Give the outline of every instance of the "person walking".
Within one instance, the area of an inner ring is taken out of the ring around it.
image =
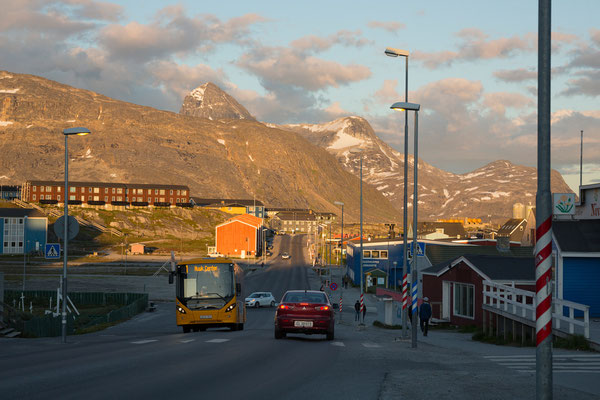
[[[359,321],[360,311],[360,304],[359,300],[357,300],[354,306],[355,310],[355,321]]]
[[[363,304],[363,322],[364,324],[366,313],[366,308],[367,310],[366,304]]]
[[[429,303],[428,297],[425,297],[419,311],[420,325],[421,330],[424,336],[427,336],[428,331],[429,319],[431,318],[432,312],[431,306]]]

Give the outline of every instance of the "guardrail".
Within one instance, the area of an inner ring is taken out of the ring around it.
[[[533,322],[535,327],[536,293],[489,281],[483,281],[483,304],[526,320]],[[573,334],[580,333],[588,340],[590,336],[589,311],[589,306],[561,299],[552,298],[553,310],[553,329],[567,332],[562,327],[560,322],[565,322],[568,326],[568,333]],[[575,317],[576,311],[583,313],[583,320],[579,319]],[[564,315],[566,310],[568,316]]]

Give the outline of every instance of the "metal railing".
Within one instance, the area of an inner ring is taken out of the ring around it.
[[[529,321],[535,326],[536,293],[489,281],[483,281],[483,303],[484,305]],[[582,334],[588,340],[590,336],[589,306],[569,301],[563,299],[553,298],[553,329],[559,330],[571,334]],[[565,330],[560,322],[564,322],[568,327],[568,331]],[[577,318],[576,314],[582,315],[583,319]]]

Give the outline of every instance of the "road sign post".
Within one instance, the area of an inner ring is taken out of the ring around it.
[[[59,243],[47,243],[45,247],[45,258],[48,259],[60,259],[61,248]]]

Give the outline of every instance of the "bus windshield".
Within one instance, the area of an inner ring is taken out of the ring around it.
[[[214,264],[193,264],[181,267],[186,269],[180,275],[182,279],[180,288],[181,288],[179,295],[189,308],[220,308],[232,298],[234,294],[233,264]]]

